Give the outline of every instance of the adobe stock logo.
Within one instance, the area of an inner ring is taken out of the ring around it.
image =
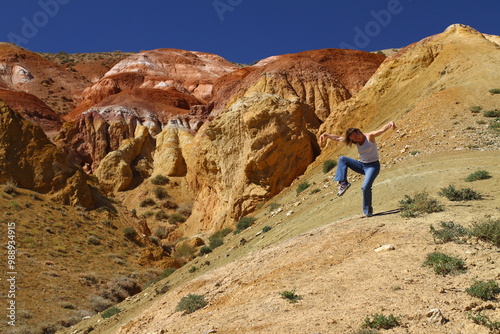
[[[387,8],[378,11],[372,10],[370,12],[371,17],[374,19],[366,23],[363,28],[356,26],[354,28],[355,35],[353,39],[354,45],[344,42],[340,43],[339,47],[343,49],[355,49],[359,50],[367,47],[373,39],[380,35],[383,29],[387,27],[391,23],[393,16],[401,13],[404,9],[399,0],[388,0],[387,4]],[[411,2],[413,0],[407,0]]]
[[[215,10],[221,22],[224,21],[224,14],[229,11],[230,12],[234,11],[235,7],[239,6],[243,1],[244,0],[214,0],[212,3]]]
[[[39,0],[37,3],[40,8],[40,10],[36,12],[29,18],[24,15],[21,19],[21,26],[20,33],[11,32],[6,36],[9,42],[19,45],[25,45],[37,35],[40,29],[44,27],[49,23],[50,19],[55,17],[59,12],[61,4],[62,5],[68,4],[71,0]]]

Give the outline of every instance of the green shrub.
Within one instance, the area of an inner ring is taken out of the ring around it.
[[[155,213],[155,219],[158,220],[167,220],[169,218],[168,214],[167,214],[162,210],[160,210]]]
[[[490,280],[486,281],[475,281],[470,287],[465,290],[470,295],[481,299],[486,301],[489,300],[494,300],[496,295],[500,293],[500,287],[495,280]]]
[[[163,239],[167,237],[168,236],[168,232],[166,228],[162,226],[158,226],[154,231],[154,235],[160,239]]]
[[[433,227],[433,225],[430,226],[430,231],[433,236],[435,243],[443,243],[452,242],[463,243],[462,238],[469,236],[467,229],[462,226],[451,221],[446,222],[440,222],[439,226],[442,228],[438,230]]]
[[[486,117],[500,117],[500,111],[496,110],[489,110],[487,111],[483,111],[483,116]]]
[[[244,216],[246,217],[242,217],[238,222],[236,226],[236,231],[235,229],[234,234],[237,234],[246,229],[250,227],[257,219],[253,217],[248,217]]]
[[[276,210],[280,207],[282,206],[278,203],[271,203],[269,206],[269,211],[271,212]]]
[[[185,243],[175,249],[174,256],[175,258],[184,257],[188,257],[194,254],[195,250],[195,248],[186,243]]]
[[[474,222],[469,230],[470,235],[474,236],[481,240],[491,243],[496,246],[500,248],[500,219],[488,218],[482,221]]]
[[[139,205],[141,207],[153,206],[157,204],[156,203],[153,199],[149,198],[142,200]]]
[[[166,278],[172,274],[176,271],[176,268],[166,268],[161,274],[159,278],[159,279],[163,279]]]
[[[305,190],[312,185],[310,184],[306,181],[305,181],[301,183],[300,183],[297,188],[296,191],[297,195],[298,194]]]
[[[423,192],[421,193],[416,193],[413,197],[406,195],[404,199],[399,202],[399,208],[401,212],[401,216],[406,217],[416,217],[423,214],[428,213],[439,212],[444,210],[443,206],[436,200],[431,198],[427,192]]]
[[[294,289],[290,291],[284,291],[279,293],[280,296],[284,299],[286,299],[290,301],[290,303],[295,303],[302,299],[302,296],[296,294]]]
[[[170,179],[169,178],[159,174],[160,175],[157,175],[153,178],[151,179],[151,183],[155,185],[165,185],[169,183],[170,181]]]
[[[390,329],[392,328],[400,325],[401,316],[397,317],[396,317],[392,314],[391,313],[388,317],[382,314],[376,314],[372,315],[373,319],[370,319],[370,317],[365,318],[364,322],[362,325],[363,328],[382,329]]]
[[[272,228],[273,227],[268,226],[264,226],[262,230],[263,233],[269,232]]]
[[[121,312],[121,310],[117,307],[111,307],[101,313],[101,315],[103,319],[110,318],[112,316],[117,314]]]
[[[199,254],[200,256],[208,254],[212,252],[212,249],[211,248],[207,246],[204,246],[200,248]]]
[[[427,255],[426,260],[423,264],[423,266],[428,266],[432,267],[435,273],[440,275],[445,276],[449,274],[457,274],[466,271],[465,262],[461,259],[449,256],[443,253],[438,252],[434,252]]]
[[[489,172],[485,170],[479,170],[475,172],[466,177],[465,180],[466,182],[470,182],[474,181],[487,179],[491,178],[491,176]]]
[[[495,132],[496,132],[500,131],[500,118],[496,118],[494,122],[493,122],[489,125],[489,129]]]
[[[469,314],[469,318],[475,323],[484,326],[488,328],[494,333],[500,332],[500,322],[498,321],[493,321],[486,315],[481,314],[481,312],[477,312],[476,314]]]
[[[331,171],[331,170],[337,166],[337,161],[333,160],[328,160],[324,162],[323,165],[322,169],[325,174]]]
[[[450,185],[446,188],[442,188],[440,192],[438,194],[447,198],[452,201],[461,201],[476,200],[480,200],[482,199],[482,195],[473,190],[469,188],[456,189],[453,185]]]
[[[193,294],[189,294],[188,296],[182,298],[179,302],[176,308],[176,311],[183,311],[188,314],[195,312],[195,311],[204,307],[208,304],[205,300],[204,296],[200,295]]]
[[[173,224],[182,223],[186,221],[186,218],[182,215],[178,213],[175,213],[171,215],[169,219],[168,218],[169,223]]]
[[[500,89],[496,88],[497,89],[490,89],[489,92],[493,94],[500,94]]]
[[[480,106],[472,106],[469,108],[471,112],[475,113],[479,113],[482,109],[482,107]]]
[[[156,187],[153,191],[153,192],[157,199],[164,199],[169,198],[169,197],[168,193],[166,189],[162,187]]]
[[[209,238],[209,248],[212,250],[223,245],[223,238],[220,238],[214,237],[213,236]]]
[[[137,234],[136,230],[132,227],[128,227],[123,230],[123,232],[124,236],[128,239],[130,240],[134,239],[137,235]]]

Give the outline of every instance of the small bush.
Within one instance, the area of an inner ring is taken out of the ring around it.
[[[211,253],[212,251],[211,247],[206,246],[202,246],[204,247],[201,247],[199,252],[199,256],[205,255]]]
[[[236,231],[235,229],[234,234],[237,234],[246,229],[250,227],[256,220],[256,218],[250,217],[242,217],[238,222],[236,226]]]
[[[443,206],[436,200],[431,198],[428,193],[424,192],[416,194],[412,197],[405,195],[405,198],[399,202],[399,208],[401,212],[401,216],[406,217],[416,217],[423,214],[428,213],[439,212],[444,210]]]
[[[474,181],[487,179],[491,178],[491,176],[489,172],[485,170],[479,170],[475,172],[466,177],[465,180],[467,182],[472,182]]]
[[[182,215],[178,213],[175,213],[171,215],[169,219],[168,218],[169,223],[173,224],[182,223],[186,221],[186,218]]]
[[[160,280],[166,278],[172,274],[176,271],[176,268],[166,268],[161,274],[159,278]]]
[[[305,190],[312,185],[310,184],[306,181],[305,181],[301,183],[300,183],[297,188],[296,191],[297,195],[298,194]]]
[[[456,189],[453,185],[450,185],[446,188],[442,188],[440,192],[438,194],[447,198],[452,201],[461,201],[476,200],[480,200],[482,199],[482,195],[473,190],[469,188]]]
[[[186,243],[185,243],[175,249],[174,256],[176,258],[185,257],[189,257],[193,255],[195,252],[195,248]]]
[[[97,295],[92,295],[89,297],[90,305],[95,312],[101,312],[109,308],[113,305],[114,305],[114,302],[110,300]]]
[[[166,189],[162,187],[156,187],[153,191],[153,192],[157,199],[164,199],[169,198],[169,197],[168,193]]]
[[[438,230],[433,227],[433,225],[430,226],[430,231],[434,238],[434,242],[438,244],[443,243],[452,242],[463,243],[462,238],[467,237],[468,233],[467,229],[462,226],[451,221],[446,222],[440,222],[439,226],[442,228]]]
[[[154,230],[154,235],[160,239],[163,239],[167,237],[168,236],[168,232],[166,228],[162,226],[158,227]]]
[[[176,308],[176,311],[183,311],[188,314],[195,312],[195,311],[204,307],[208,304],[205,300],[204,296],[200,295],[193,294],[189,294],[188,296],[182,298],[179,302]]]
[[[296,294],[294,289],[291,291],[284,291],[279,293],[280,296],[284,299],[286,299],[290,301],[290,303],[295,303],[302,299],[302,296]]]
[[[167,214],[162,210],[155,212],[155,219],[158,220],[167,220],[169,218],[168,214]]]
[[[475,281],[470,287],[465,290],[470,295],[481,299],[486,301],[489,300],[494,300],[496,295],[500,293],[500,287],[495,280],[490,280],[486,281]]]
[[[469,230],[470,235],[474,236],[481,240],[491,243],[496,246],[500,248],[500,219],[487,218],[487,219],[478,222],[474,222]]]
[[[392,314],[391,313],[388,317],[382,314],[376,314],[372,315],[373,319],[370,319],[370,317],[365,318],[364,322],[362,325],[363,328],[382,329],[390,329],[394,327],[399,326],[400,324],[401,317],[396,317]]]
[[[472,113],[479,113],[482,109],[482,107],[480,106],[472,106],[469,108]]]
[[[325,174],[331,171],[331,170],[337,166],[337,161],[333,160],[328,160],[324,162],[323,165],[322,169]]]
[[[276,210],[282,206],[278,203],[271,203],[269,206],[269,211],[271,212]]]
[[[466,271],[465,262],[459,258],[455,258],[439,252],[434,252],[427,255],[426,261],[424,262],[423,266],[428,266],[432,267],[435,273],[440,275],[445,276],[449,274],[457,274]]]
[[[216,248],[221,246],[224,243],[223,238],[220,238],[214,237],[213,236],[209,238],[209,248],[212,250]]]
[[[273,227],[268,226],[264,226],[262,230],[263,233],[269,232],[272,228]]]
[[[475,314],[469,314],[469,318],[475,323],[484,326],[488,328],[494,333],[497,333],[494,331],[500,331],[500,322],[498,321],[493,321],[487,316],[480,313],[482,312],[478,312]]]
[[[141,207],[153,206],[157,204],[156,203],[153,199],[149,198],[142,200],[139,205]]]
[[[112,316],[117,314],[121,312],[121,310],[117,307],[113,307],[109,308],[103,312],[102,311],[101,315],[103,319],[110,318]]]
[[[490,89],[489,92],[493,94],[500,94],[500,89],[498,88],[494,89]]]
[[[170,181],[170,179],[169,178],[159,174],[160,175],[158,175],[151,179],[151,183],[155,185],[165,185],[169,183]]]
[[[133,227],[128,227],[123,230],[124,237],[125,236],[127,239],[131,240],[135,239],[137,236],[138,235],[136,231]]]
[[[500,111],[496,110],[489,110],[487,111],[483,111],[483,116],[486,117],[500,117]]]

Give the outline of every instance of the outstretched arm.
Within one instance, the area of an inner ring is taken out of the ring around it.
[[[395,129],[396,127],[395,123],[392,121],[391,121],[379,129],[365,134],[371,142],[375,137],[379,136],[385,132],[390,129]]]
[[[327,133],[323,133],[319,138],[320,142],[320,144],[322,144],[328,139],[338,141],[344,141],[345,139],[345,138],[340,136],[328,134]]]

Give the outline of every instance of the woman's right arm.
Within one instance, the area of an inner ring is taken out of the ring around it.
[[[345,138],[340,136],[328,134],[327,133],[323,133],[319,138],[320,142],[320,144],[324,144],[322,143],[328,139],[338,141],[344,141],[345,139]]]

